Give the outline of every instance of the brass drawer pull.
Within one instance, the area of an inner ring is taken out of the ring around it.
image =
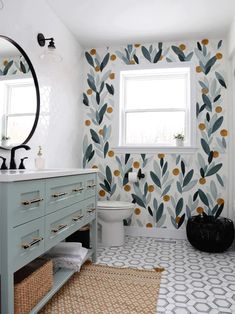
[[[91,188],[92,188],[96,186],[96,184],[91,184],[93,185],[89,185],[86,187]]]
[[[87,212],[90,213],[94,212],[96,209],[97,208],[91,208],[90,210],[89,208]]]
[[[52,194],[52,197],[56,198],[69,194],[66,192],[61,192],[63,193],[58,193]]]
[[[50,230],[54,233],[56,233],[65,228],[69,225],[65,224],[63,225],[59,225],[57,228]]]
[[[42,200],[43,202],[43,198],[37,198],[39,199],[35,199],[24,201],[22,201],[22,205],[28,205],[41,202]]]
[[[72,219],[73,221],[77,221],[81,219],[81,217],[82,219],[84,215],[79,215],[81,216],[73,217]]]
[[[80,192],[85,189],[83,188],[77,188],[79,189],[76,188],[71,191],[73,192]]]
[[[22,248],[27,249],[38,243],[44,239],[41,237],[39,238],[34,238],[31,242],[27,243],[23,243],[22,246]]]

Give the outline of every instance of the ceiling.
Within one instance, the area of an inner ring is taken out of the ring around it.
[[[72,32],[84,47],[113,45],[137,42],[160,41],[174,41],[186,39],[194,39],[207,37],[214,38],[224,37],[228,31],[235,13],[235,0],[114,0],[55,0],[47,0],[47,2],[64,23]]]

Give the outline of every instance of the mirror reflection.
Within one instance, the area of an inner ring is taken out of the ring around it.
[[[29,135],[34,125],[37,108],[37,104],[36,91],[33,77],[29,66],[22,54],[13,44],[2,38],[0,38],[0,133],[1,139],[0,146],[4,148],[9,148],[23,143]]]

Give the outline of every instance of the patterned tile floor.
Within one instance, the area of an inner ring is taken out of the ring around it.
[[[211,314],[235,313],[235,245],[225,253],[215,254],[206,253],[196,250],[185,240],[172,240],[138,237],[126,237],[125,243],[123,247],[98,248],[98,263],[112,266],[123,267],[132,267],[146,269],[151,269],[154,267],[165,267],[162,278],[156,314],[212,313]]]

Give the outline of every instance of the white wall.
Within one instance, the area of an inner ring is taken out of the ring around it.
[[[81,167],[82,113],[80,101],[81,89],[82,61],[83,50],[72,35],[50,8],[44,0],[37,1],[27,0],[18,1],[14,0],[3,0],[4,4],[3,10],[0,10],[0,34],[7,36],[13,39],[25,50],[32,62],[38,77],[40,87],[41,99],[41,113],[39,122],[35,134],[28,144],[31,148],[31,151],[27,152],[23,150],[17,153],[17,160],[23,156],[30,156],[26,164],[27,168],[34,168],[34,159],[37,152],[38,145],[42,145],[48,168],[65,167]],[[47,63],[39,57],[43,50],[37,43],[37,35],[40,31],[47,37],[54,37],[58,53],[63,57],[62,63]],[[0,155],[10,154],[0,149]]]

